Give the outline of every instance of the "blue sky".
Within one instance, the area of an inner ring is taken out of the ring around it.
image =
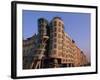
[[[91,60],[89,60],[90,58],[90,29],[91,31],[90,26],[91,26],[90,23],[91,17],[89,16],[92,16],[88,13],[79,13],[71,12],[73,13],[69,12],[53,12],[39,11],[27,10],[23,10],[22,19],[23,19],[22,23],[23,21],[22,27],[23,25],[23,38],[25,39],[29,37],[30,37],[36,33],[37,33],[37,19],[43,17],[41,18],[45,18],[50,22],[53,18],[54,17],[56,16],[61,17],[64,23],[65,31],[76,43],[81,50],[83,50],[87,56],[89,61]]]

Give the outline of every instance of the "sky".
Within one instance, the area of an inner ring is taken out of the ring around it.
[[[90,15],[91,17],[90,13],[83,13],[67,12],[57,12],[45,11],[41,11],[27,10],[23,10],[22,17],[23,34],[23,38],[25,39],[29,37],[30,37],[36,33],[37,33],[38,29],[38,25],[37,21],[39,17],[40,19],[41,17],[46,19],[50,22],[53,18],[57,16],[62,18],[62,19],[64,23],[65,30],[64,30],[75,42],[80,49],[84,52],[90,62],[90,32],[91,28],[90,25],[91,27],[90,23],[91,25],[90,21],[91,19]]]

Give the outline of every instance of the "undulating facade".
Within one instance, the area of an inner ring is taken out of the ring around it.
[[[76,44],[74,40],[70,38],[70,37],[67,33],[66,34],[64,30],[65,26],[62,19],[59,17],[54,17],[49,23],[46,19],[42,18],[38,19],[38,33],[29,38],[25,40],[23,40],[23,69],[27,69],[44,68],[67,67],[73,67],[88,66],[88,63],[87,58],[83,51],[81,51],[81,50]]]

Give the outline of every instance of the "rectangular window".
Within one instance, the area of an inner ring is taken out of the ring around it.
[[[61,28],[59,28],[58,31],[61,32]]]
[[[54,26],[57,26],[57,22],[55,20],[54,22]]]
[[[55,26],[54,31],[57,31],[57,28]]]
[[[57,35],[57,33],[54,33],[54,37],[58,36]]]
[[[54,52],[54,54],[58,52],[56,50],[52,51]]]
[[[53,36],[52,32],[50,35],[51,39]]]
[[[53,31],[51,27],[50,31],[52,34]]]
[[[62,46],[59,46],[58,49],[61,50],[62,48]]]
[[[54,39],[54,42],[57,42],[57,39]]]
[[[58,38],[61,38],[61,34],[58,34]]]
[[[58,40],[58,43],[61,44],[62,42],[62,40]]]
[[[61,26],[61,22],[59,22],[59,26]]]
[[[57,48],[57,46],[58,45],[54,44],[54,48]]]

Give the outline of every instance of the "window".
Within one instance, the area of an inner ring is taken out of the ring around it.
[[[57,42],[57,39],[54,39],[54,42]]]
[[[52,45],[50,45],[50,49],[52,49]]]
[[[46,29],[46,26],[42,25],[41,24],[40,29]]]
[[[72,39],[72,43],[75,43],[74,39],[73,41]]]
[[[41,24],[45,21],[42,19],[40,20],[39,21],[40,25]]]
[[[65,56],[63,52],[62,57],[66,57]]]
[[[58,31],[61,32],[61,28],[59,28]]]
[[[60,40],[58,40],[58,43],[61,44],[63,42]]]
[[[61,26],[61,22],[59,22],[59,26]]]
[[[62,48],[62,46],[59,46],[58,49],[61,50]]]
[[[54,44],[54,48],[57,48],[57,46],[58,45]]]
[[[58,51],[54,50],[54,54]]]
[[[64,25],[62,25],[63,30],[64,29]]]
[[[58,55],[60,58],[62,56],[60,51]]]
[[[53,29],[51,25],[50,30],[50,32],[53,32]]]
[[[51,38],[50,40],[51,44],[53,41]]]
[[[40,26],[41,22],[42,23],[40,19],[38,22]]]
[[[63,35],[64,34],[64,30],[62,30]]]
[[[66,52],[67,53],[68,53],[67,49]]]
[[[55,26],[54,31],[57,31],[57,28]]]
[[[54,20],[54,26],[58,25],[57,24],[56,20],[55,22]]]
[[[51,39],[53,36],[52,32],[50,35]]]
[[[46,35],[46,30],[40,30],[40,34],[42,35]]]
[[[66,41],[64,40],[63,38],[62,42]]]
[[[62,35],[63,40],[64,38],[64,36]]]
[[[69,63],[69,67],[71,67],[71,63]]]
[[[65,62],[65,59],[62,60]]]
[[[57,35],[57,33],[54,33],[54,37],[58,36]]]
[[[58,34],[58,38],[61,38],[61,34]]]

